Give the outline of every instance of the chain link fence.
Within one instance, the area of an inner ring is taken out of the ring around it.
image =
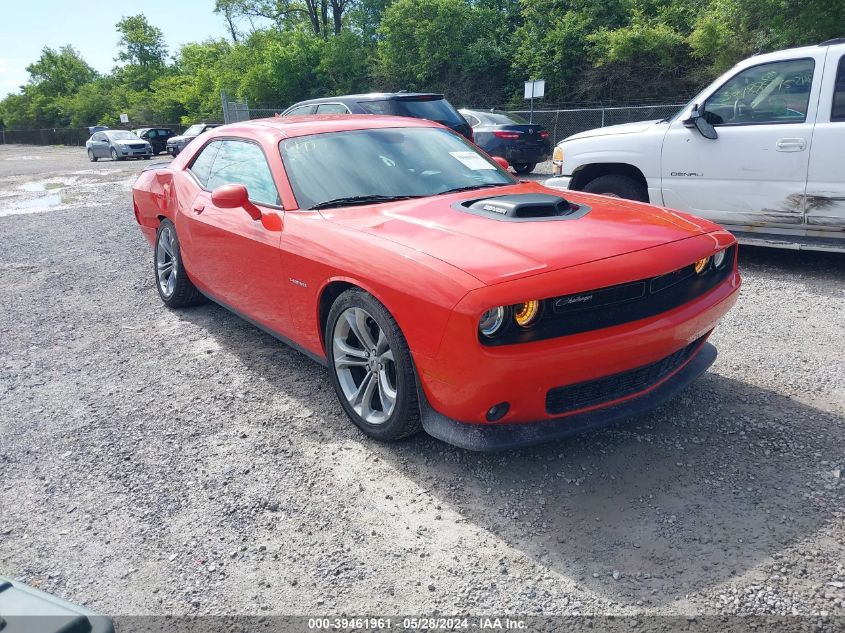
[[[21,130],[8,130],[0,128],[0,144],[58,145],[74,146],[83,147],[91,135],[86,126],[78,128],[52,128]],[[154,125],[138,125],[109,128],[113,130],[124,130],[137,129],[145,127],[159,127],[172,129],[176,134],[180,134],[187,128],[180,124],[156,124]]]
[[[500,109],[541,125],[550,131],[554,143],[574,134],[591,129],[624,123],[667,118],[676,113],[684,104],[680,103],[666,104],[623,106],[605,106],[538,110],[520,110]],[[224,122],[228,123],[275,116],[284,111],[287,107],[269,108],[251,108],[246,103],[229,101],[224,92],[223,97]],[[490,111],[489,107],[466,108],[472,110]]]

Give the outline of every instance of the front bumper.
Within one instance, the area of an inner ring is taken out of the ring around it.
[[[422,425],[425,431],[432,436],[457,447],[477,451],[492,451],[521,448],[567,437],[632,418],[653,410],[676,395],[707,370],[716,359],[717,353],[715,346],[705,342],[688,362],[673,374],[651,390],[617,404],[573,415],[533,422],[495,425],[467,424],[446,417],[434,410],[423,395],[421,399]]]
[[[607,259],[578,267],[578,271],[563,269],[487,287],[468,294],[454,309],[435,356],[415,355],[421,390],[431,409],[461,425],[485,427],[536,424],[538,420],[559,423],[562,417],[571,417],[615,405],[644,393],[660,380],[637,382],[635,391],[613,385],[602,389],[597,400],[569,394],[568,388],[630,372],[664,360],[709,334],[736,302],[742,280],[736,268],[725,280],[692,300],[652,316],[595,329],[533,341],[495,346],[479,345],[476,332],[479,315],[490,305],[511,305],[526,297],[560,296],[586,291],[601,278],[600,288],[631,282],[631,270],[641,271],[636,277],[649,278],[681,267],[712,251],[714,241],[725,248],[735,242],[728,232],[720,231],[625,255],[623,266]],[[508,402],[508,412],[499,420],[487,418],[491,407]],[[563,404],[549,400],[562,394]]]
[[[561,189],[568,189],[571,182],[572,178],[571,176],[561,176],[557,177],[554,177],[547,180],[542,184],[547,187]]]

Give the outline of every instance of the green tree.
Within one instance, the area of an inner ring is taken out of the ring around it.
[[[160,69],[166,65],[167,49],[162,30],[149,23],[146,17],[142,13],[134,16],[124,17],[115,26],[120,35],[118,43],[119,49],[116,60],[131,66],[138,66],[144,69]]]
[[[82,86],[94,80],[97,75],[96,71],[84,61],[76,50],[71,45],[65,45],[57,51],[49,47],[44,47],[40,58],[35,62],[25,67],[30,76],[29,84],[34,87],[42,94],[46,96],[61,96],[72,95]]]

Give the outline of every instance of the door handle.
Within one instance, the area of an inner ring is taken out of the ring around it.
[[[793,152],[804,151],[806,143],[804,138],[783,138],[778,140],[776,145],[778,151],[789,152]]]
[[[193,211],[198,214],[200,214],[204,211],[205,207],[204,204],[195,204],[193,207]]]

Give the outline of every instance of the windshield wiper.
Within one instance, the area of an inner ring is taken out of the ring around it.
[[[441,195],[450,193],[454,193],[479,189],[483,188],[507,186],[512,185],[517,183],[487,183],[454,188],[439,192],[434,195]]]
[[[383,195],[365,195],[361,196],[341,197],[314,204],[310,209],[315,210],[334,207],[352,206],[373,203],[382,203],[394,201],[405,200],[423,197],[416,195],[397,195],[393,196]]]

